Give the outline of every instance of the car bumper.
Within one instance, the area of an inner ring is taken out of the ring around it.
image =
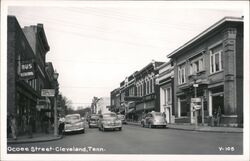
[[[71,132],[76,131],[80,131],[84,130],[84,127],[80,128],[66,128],[65,127],[64,132]]]
[[[98,124],[96,123],[90,123],[89,126],[94,127],[98,127]]]
[[[123,126],[121,125],[103,125],[103,128],[107,129],[111,129],[120,128]]]
[[[164,122],[153,122],[152,125],[157,126],[165,126],[168,125]]]

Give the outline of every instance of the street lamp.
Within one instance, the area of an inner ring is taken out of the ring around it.
[[[57,81],[59,74],[59,72],[58,74],[55,70],[53,75],[54,81],[54,87],[55,91],[54,100],[54,135],[57,136],[58,135],[57,132],[58,134],[57,129],[57,91],[56,93],[57,89]]]

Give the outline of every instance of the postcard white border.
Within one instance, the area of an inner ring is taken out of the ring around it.
[[[229,161],[234,160],[240,160],[242,161],[249,160],[249,81],[249,75],[250,73],[249,66],[249,1],[241,1],[231,2],[232,4],[236,3],[230,7],[244,9],[245,16],[244,19],[244,89],[244,126],[243,147],[244,155],[106,155],[72,154],[25,154],[7,154],[6,149],[7,148],[6,141],[6,114],[7,108],[5,108],[7,105],[7,90],[6,86],[7,78],[7,17],[7,8],[10,6],[44,6],[53,7],[86,6],[101,7],[106,6],[113,7],[121,5],[127,5],[130,7],[167,7],[161,4],[168,3],[169,8],[175,7],[178,8],[185,8],[189,7],[196,8],[216,8],[220,9],[222,6],[229,8],[230,6],[224,4],[231,1],[212,1],[212,3],[205,1],[206,2],[198,1],[181,1],[158,1],[154,2],[148,1],[69,1],[62,1],[58,0],[54,1],[40,1],[36,0],[32,1],[24,1],[20,0],[16,1],[8,0],[2,0],[1,3],[1,89],[1,95],[0,99],[1,103],[1,160],[23,160],[122,160],[188,160],[197,161],[203,160],[207,161],[216,160],[225,160]]]

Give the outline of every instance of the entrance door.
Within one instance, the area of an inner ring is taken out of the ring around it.
[[[215,114],[213,113],[218,112],[219,106],[221,108],[221,112],[223,115],[224,111],[224,96],[222,95],[215,95],[217,96],[212,96],[212,114]]]

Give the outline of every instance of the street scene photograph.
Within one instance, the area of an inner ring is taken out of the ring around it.
[[[154,160],[167,160],[174,156],[177,161],[199,156],[200,160],[212,157],[210,160],[247,161],[249,156],[249,141],[248,130],[249,126],[248,91],[249,86],[244,79],[249,80],[249,45],[249,27],[249,14],[249,1],[188,1],[184,2],[172,1],[151,2],[121,1],[65,1],[54,3],[8,2],[4,0],[1,13],[2,25],[6,28],[1,30],[1,47],[1,107],[1,132],[1,144],[2,159],[6,160],[19,154],[32,155],[34,160],[39,159],[35,155],[50,156],[59,154],[61,160],[65,160],[70,153],[70,160],[81,153],[83,160],[89,157],[111,156],[111,160],[122,160],[121,156],[130,157],[135,160],[136,156]]]

